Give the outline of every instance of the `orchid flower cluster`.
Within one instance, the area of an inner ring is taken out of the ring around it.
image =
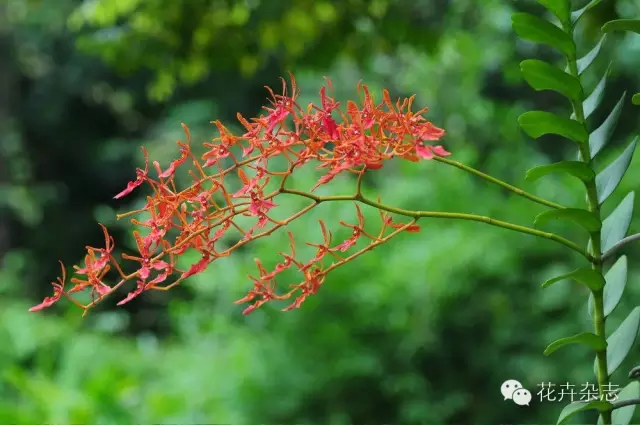
[[[166,290],[201,272],[218,259],[228,256],[236,249],[286,226],[324,200],[311,192],[343,173],[358,175],[356,195],[332,198],[356,201],[356,223],[339,222],[352,230],[351,237],[336,244],[324,222],[319,222],[323,243],[305,243],[317,249],[316,255],[306,262],[296,258],[296,240],[289,231],[290,253],[281,253],[283,261],[270,271],[256,258],[259,277],[250,276],[254,284],[248,294],[236,303],[250,303],[243,313],[249,313],[270,300],[286,300],[298,295],[285,310],[296,308],[324,282],[327,273],[403,231],[418,232],[417,218],[408,223],[396,223],[386,211],[381,210],[382,227],[376,236],[365,229],[364,217],[357,202],[366,202],[360,191],[361,179],[365,172],[383,167],[385,161],[397,157],[413,161],[451,155],[440,145],[431,145],[446,133],[424,118],[427,108],[412,113],[414,96],[393,102],[388,91],[383,89],[383,101],[376,104],[366,85],[358,83],[361,105],[349,100],[344,109],[327,92],[334,93],[330,80],[320,90],[320,105],[310,104],[304,110],[298,103],[299,92],[294,76],[290,75],[290,89],[282,78],[282,94],[276,94],[269,86],[270,104],[259,117],[248,120],[238,113],[237,118],[247,132],[236,136],[219,121],[214,121],[220,136],[205,144],[206,152],[199,158],[192,152],[189,128],[182,123],[187,142],[177,141],[180,156],[163,169],[157,161],[152,162],[155,176],[150,169],[147,150],[143,147],[145,166],[136,170],[136,178],[114,197],[119,200],[144,185],[152,189],[143,208],[120,216],[146,214],[147,220],[131,219],[132,224],[147,229],[146,234],[133,230],[138,252],[134,255],[123,253],[121,259],[138,263],[136,272],[126,275],[114,253],[114,240],[101,223],[105,241],[104,248],[88,247],[83,266],[74,266],[73,287],[66,289],[65,267],[61,262],[62,276],[53,284],[54,294],[29,310],[37,311],[50,306],[64,296],[86,311],[128,282],[135,284],[118,305],[125,304],[147,290]],[[314,163],[324,172],[309,193],[285,188],[285,182],[296,170],[308,163]],[[306,197],[311,201],[307,207],[284,219],[273,219],[272,210],[277,210],[276,197],[286,193]],[[276,292],[276,280],[280,272],[295,267],[303,277],[302,282],[281,293]],[[192,249],[200,253],[200,259],[185,271],[175,265],[179,257]],[[178,189],[175,177],[178,168],[189,168],[192,183],[189,187]],[[220,247],[220,239],[232,229],[237,230],[241,236],[231,247]],[[88,304],[81,304],[72,294],[89,290],[93,300]],[[233,172],[244,185],[237,191],[230,190],[229,177]],[[344,256],[362,237],[370,243],[350,256]],[[244,230],[238,223],[238,217],[252,217],[254,225]],[[274,170],[274,158],[284,158],[287,166],[285,170]],[[277,178],[280,186],[266,193],[267,185]],[[117,275],[115,284],[109,285],[109,272]],[[334,261],[326,266],[326,257]]]

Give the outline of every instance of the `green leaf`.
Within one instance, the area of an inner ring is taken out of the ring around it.
[[[595,111],[602,101],[604,97],[604,93],[606,86],[606,84],[610,69],[610,64],[604,75],[599,82],[590,95],[584,100],[583,105],[583,110],[584,118],[586,119]],[[575,114],[572,114],[572,118],[575,118]]]
[[[605,278],[600,273],[593,269],[588,267],[584,267],[571,272],[548,280],[543,283],[540,287],[545,288],[559,281],[570,279],[574,280],[584,285],[592,291],[596,291],[602,289],[605,285]]]
[[[566,0],[536,0],[541,4],[557,17],[562,23],[569,21],[570,17],[570,1]]]
[[[562,117],[552,113],[541,111],[529,111],[519,116],[518,121],[521,127],[526,134],[535,139],[548,134],[552,134],[559,135],[579,143],[585,143],[589,137],[584,125],[574,120]]]
[[[640,105],[640,93],[637,93],[633,95],[632,99],[632,103],[635,105]]]
[[[636,144],[637,144],[638,136],[637,136],[628,146],[616,160],[615,160],[600,173],[596,177],[596,185],[598,196],[598,202],[601,204],[610,196],[617,187],[622,179],[631,161]]]
[[[569,337],[559,339],[551,343],[544,351],[544,355],[547,356],[558,350],[561,347],[572,344],[583,344],[588,346],[597,352],[605,350],[607,346],[607,341],[602,337],[588,332],[585,332]]]
[[[632,191],[625,197],[611,214],[603,221],[601,237],[601,245],[602,253],[605,253],[626,236],[628,230],[631,222],[634,204],[634,192]]]
[[[568,56],[575,55],[575,44],[572,38],[560,28],[545,20],[527,13],[516,13],[512,15],[512,24],[515,31],[521,38],[532,42],[551,46],[559,50]]]
[[[603,299],[604,309],[604,317],[606,317],[614,311],[620,300],[624,291],[627,281],[627,269],[628,265],[626,256],[621,256],[607,272],[604,278],[606,282],[604,289]],[[594,299],[591,293],[589,300],[588,307],[590,316],[593,316]]]
[[[589,53],[588,53],[581,58],[577,60],[577,65],[578,73],[581,74],[589,68],[595,60],[600,51],[602,46],[604,42],[607,37],[605,34]]]
[[[630,351],[636,339],[640,322],[640,307],[636,307],[622,323],[612,334],[607,341],[608,346],[607,353],[608,375],[612,375],[622,363]]]
[[[536,91],[549,90],[555,91],[574,101],[581,101],[583,93],[581,84],[577,78],[543,61],[532,59],[528,59],[520,63],[521,72],[529,85]]]
[[[600,0],[592,0],[592,1],[587,4],[587,5],[580,9],[571,13],[571,18],[575,25],[576,22],[589,10],[600,3],[602,1]]]
[[[601,149],[607,144],[614,132],[618,122],[623,106],[624,100],[626,96],[626,92],[624,92],[621,98],[603,123],[595,130],[590,134],[589,141],[591,158],[594,158]]]
[[[603,25],[602,30],[605,33],[616,31],[627,31],[634,32],[640,35],[640,20],[636,19],[620,19],[614,20],[608,22]]]
[[[595,177],[595,173],[586,163],[579,161],[563,161],[557,163],[535,167],[527,171],[525,179],[532,182],[542,177],[552,173],[565,172],[577,178],[586,183],[592,181]]]
[[[563,424],[571,417],[577,413],[585,411],[590,410],[606,411],[611,409],[612,407],[611,403],[604,401],[592,401],[588,402],[575,402],[568,405],[563,409],[558,418],[557,425]]]
[[[621,425],[630,425],[636,406],[634,405],[630,405],[612,411],[612,424]],[[618,395],[617,401],[625,401],[640,398],[640,382],[636,381],[633,381],[623,388]]]
[[[587,210],[574,208],[564,208],[562,209],[551,210],[540,213],[536,217],[534,223],[535,227],[543,226],[553,220],[569,220],[578,224],[591,233],[600,230],[602,223],[598,216],[592,212]]]

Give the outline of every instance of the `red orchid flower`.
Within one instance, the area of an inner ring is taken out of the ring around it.
[[[59,262],[61,269],[61,277],[58,277],[56,282],[50,282],[54,289],[53,296],[45,297],[43,301],[39,304],[30,308],[29,311],[32,312],[36,312],[42,310],[51,306],[61,298],[64,293],[64,289],[66,278],[66,271],[63,263],[60,260]]]
[[[340,224],[353,229],[352,236],[347,239],[336,247],[329,249],[332,251],[338,251],[344,252],[356,244],[358,240],[364,231],[364,217],[358,205],[356,203],[355,206],[357,211],[358,225],[354,225],[350,224],[340,221]]]
[[[144,171],[139,168],[136,169],[136,180],[128,183],[126,188],[115,196],[114,195],[114,199],[119,199],[129,194],[139,186],[147,179],[148,173],[149,164],[148,153],[145,147],[141,147],[144,155],[145,161],[145,167]]]

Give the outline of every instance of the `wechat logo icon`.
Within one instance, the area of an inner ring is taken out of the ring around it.
[[[532,398],[531,392],[524,388],[520,382],[516,380],[511,379],[504,382],[501,386],[501,393],[505,400],[512,400],[516,404],[520,406],[528,406]]]

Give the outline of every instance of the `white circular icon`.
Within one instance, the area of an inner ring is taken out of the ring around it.
[[[513,402],[520,406],[525,406],[523,405],[529,406],[530,400],[531,402],[532,397],[531,393],[527,389],[522,388],[515,390],[513,394],[512,395]]]
[[[501,385],[501,392],[504,397],[504,400],[512,399],[512,396],[517,389],[519,389],[523,388],[522,384],[519,381],[511,379],[506,381]]]

